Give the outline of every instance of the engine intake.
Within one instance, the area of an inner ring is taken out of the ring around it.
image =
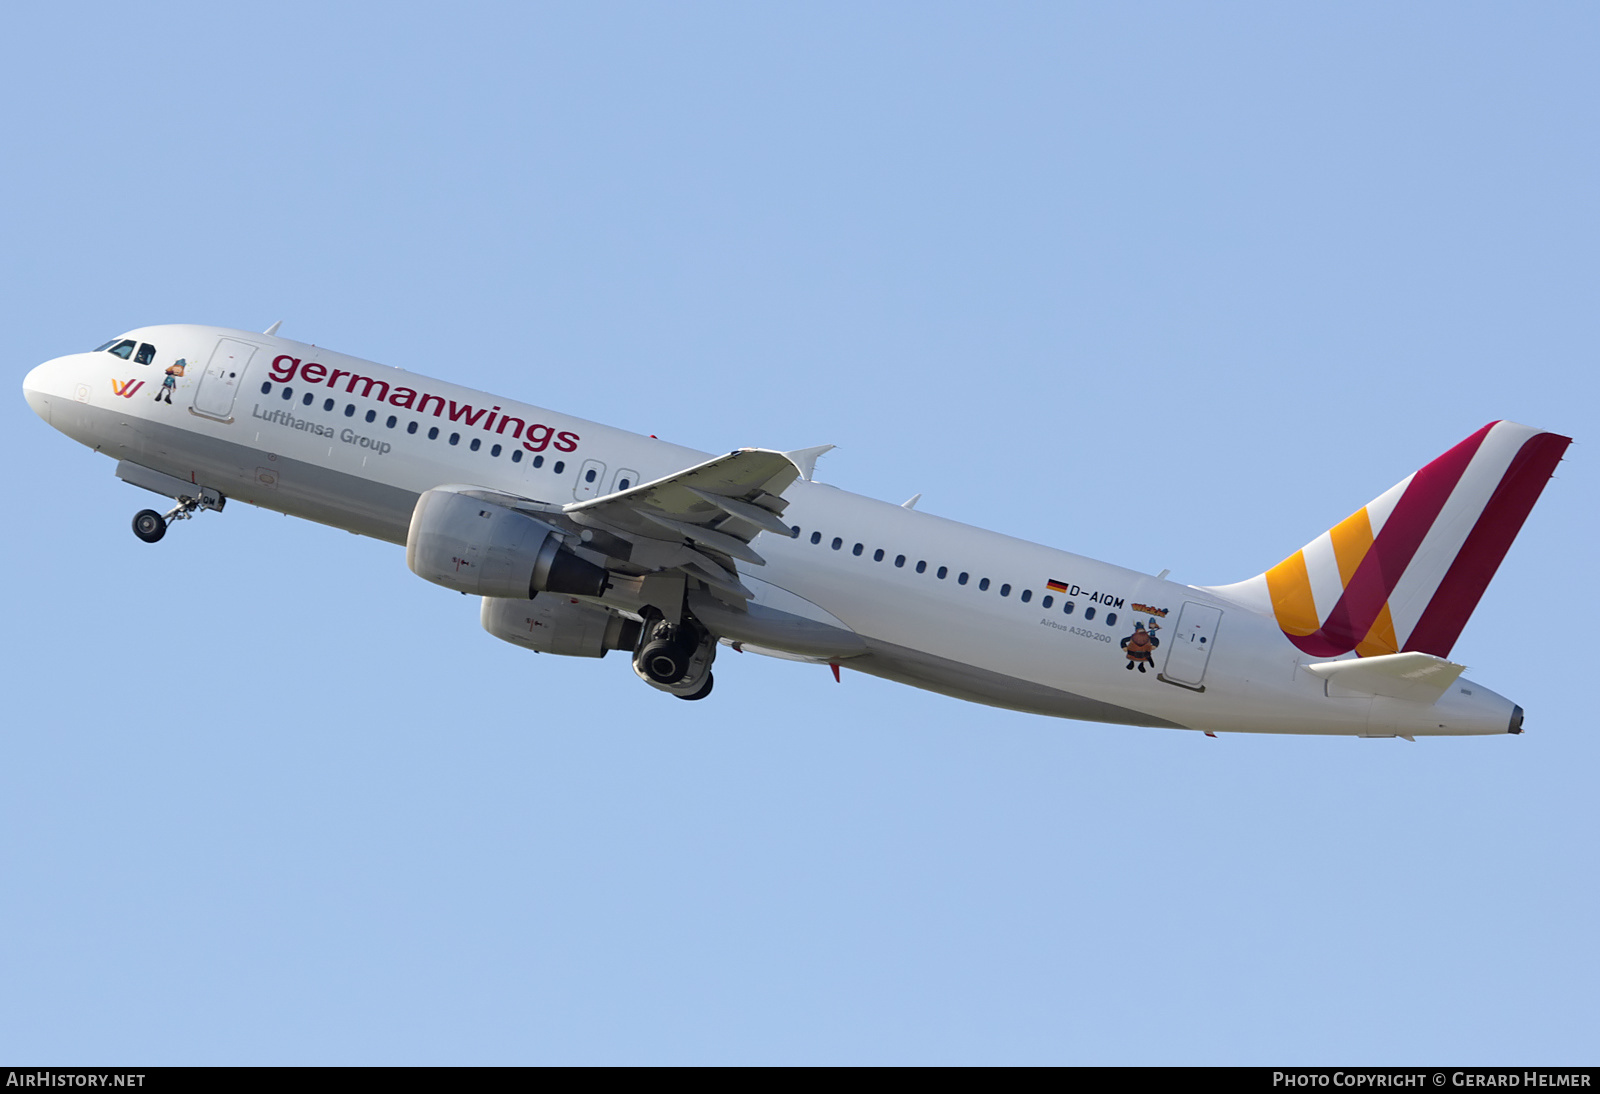
[[[407,563],[414,573],[427,580],[470,595],[527,600],[541,591],[598,597],[606,590],[607,570],[580,557],[565,546],[557,529],[541,520],[501,504],[471,496],[459,487],[439,487],[423,493],[416,504],[407,537]]]

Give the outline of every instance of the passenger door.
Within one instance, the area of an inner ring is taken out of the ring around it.
[[[230,422],[236,395],[242,384],[246,369],[257,347],[250,344],[224,338],[219,340],[197,388],[192,409],[198,414]]]

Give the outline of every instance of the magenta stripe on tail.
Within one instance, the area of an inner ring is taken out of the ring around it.
[[[1497,423],[1488,424],[1416,473],[1321,628],[1316,633],[1302,637],[1288,636],[1295,646],[1312,656],[1337,656],[1353,649],[1364,639],[1488,433]]]
[[[1570,438],[1544,432],[1528,440],[1518,452],[1404,646],[1405,651],[1418,651],[1446,658],[1570,442]]]

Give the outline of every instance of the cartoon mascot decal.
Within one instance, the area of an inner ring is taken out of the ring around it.
[[[1135,632],[1122,640],[1120,644],[1126,653],[1127,661],[1126,668],[1131,671],[1137,666],[1139,673],[1146,673],[1148,665],[1152,664],[1152,654],[1154,649],[1160,645],[1153,632],[1161,628],[1155,618],[1150,617],[1147,629],[1145,624],[1135,622]]]
[[[177,378],[185,376],[186,359],[180,358],[165,370],[165,376],[161,388],[155,393],[155,401],[159,402],[165,400],[170,406],[172,403],[172,392],[176,389]]]

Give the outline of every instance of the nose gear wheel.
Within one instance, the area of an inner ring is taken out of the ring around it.
[[[155,543],[162,540],[173,521],[191,519],[194,513],[202,508],[222,510],[226,498],[216,492],[203,488],[200,497],[182,496],[177,499],[178,504],[165,514],[149,509],[142,510],[135,514],[132,524],[134,534],[145,543]]]

